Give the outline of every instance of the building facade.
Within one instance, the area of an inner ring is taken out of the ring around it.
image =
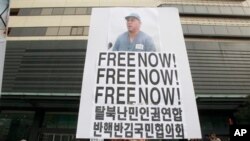
[[[229,120],[234,122],[234,124],[244,122],[238,120],[235,115],[250,93],[250,0],[11,0],[9,14],[7,30],[3,34],[7,40],[0,104],[0,141],[16,141],[24,138],[30,141],[70,141],[75,139],[77,119],[81,90],[82,79],[88,35],[90,17],[92,8],[107,7],[176,7],[179,11],[188,54],[198,107],[203,139],[211,132],[215,132],[225,141],[229,135]]]
[[[5,36],[6,38],[7,23],[8,14],[9,10],[8,10],[9,5],[9,1],[7,0],[3,0],[1,1],[0,2],[0,91],[1,93],[2,84],[3,68],[4,61],[5,55],[6,41],[6,39]],[[0,92],[0,96],[1,98],[1,94]]]

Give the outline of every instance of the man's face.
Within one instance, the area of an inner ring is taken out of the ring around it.
[[[127,19],[127,28],[129,32],[132,32],[139,31],[141,23],[137,18],[131,17]]]

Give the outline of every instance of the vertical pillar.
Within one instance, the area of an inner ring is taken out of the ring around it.
[[[35,114],[34,117],[33,123],[31,127],[31,131],[30,132],[28,141],[37,141],[38,139],[39,130],[43,122],[44,115],[44,111],[40,109],[38,109]]]

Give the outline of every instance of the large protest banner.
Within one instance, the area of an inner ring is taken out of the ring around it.
[[[201,138],[201,133],[191,74],[182,31],[178,11],[174,8],[100,8],[93,9],[91,19],[88,43],[85,64],[79,113],[77,132],[77,138],[95,138],[99,139],[108,138],[118,139],[122,138],[133,139],[172,139],[195,138]]]
[[[2,88],[3,71],[4,65],[5,56],[6,44],[6,40],[4,38],[0,38],[0,97],[1,97],[2,90],[1,92]]]

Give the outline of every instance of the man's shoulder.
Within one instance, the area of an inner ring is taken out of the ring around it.
[[[120,38],[124,38],[128,36],[128,32],[125,32],[121,34],[117,37]]]
[[[140,36],[143,38],[147,39],[151,39],[151,36],[146,33],[142,31],[140,31]]]

